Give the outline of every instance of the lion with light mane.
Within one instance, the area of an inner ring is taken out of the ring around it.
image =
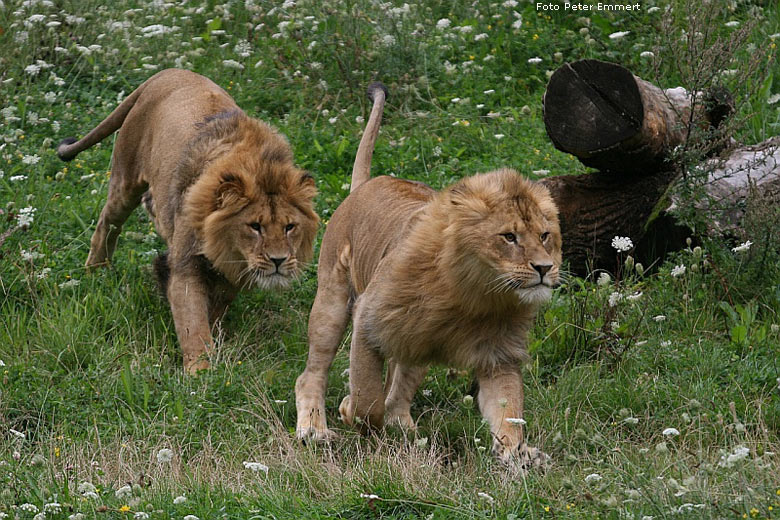
[[[209,366],[209,350],[213,345],[211,328],[241,288],[285,288],[300,272],[302,264],[311,260],[318,221],[312,205],[316,190],[313,178],[294,165],[290,146],[284,138],[265,123],[248,117],[225,91],[203,76],[185,70],[169,69],[157,73],[134,91],[101,123],[80,140],[68,138],[58,146],[58,156],[66,161],[120,129],[114,146],[108,196],[97,223],[86,264],[87,268],[109,264],[123,223],[142,201],[148,211],[158,233],[168,245],[168,254],[158,258],[155,267],[170,305],[187,372],[194,373]]]
[[[369,89],[375,102],[353,168],[351,192],[331,217],[322,242],[318,270],[318,289],[309,322],[309,354],[305,370],[296,381],[297,434],[300,439],[327,439],[334,434],[327,427],[325,413],[327,374],[351,315],[353,330],[350,352],[349,393],[338,408],[343,422],[366,430],[390,423],[413,429],[410,404],[431,363],[473,370],[479,386],[477,402],[492,431],[494,453],[503,461],[526,467],[543,464],[547,456],[523,442],[523,394],[521,363],[525,359],[528,334],[539,306],[548,300],[559,279],[561,240],[557,209],[546,188],[505,169],[466,178],[439,193],[421,183],[389,177],[369,179],[371,157],[386,93],[381,85]],[[389,361],[385,382],[382,377],[384,359]]]

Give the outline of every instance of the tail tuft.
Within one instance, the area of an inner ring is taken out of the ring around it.
[[[75,158],[78,154],[78,152],[68,151],[68,147],[74,143],[78,142],[78,139],[71,137],[69,137],[62,140],[59,144],[57,148],[57,154],[60,159],[64,161],[70,161]]]
[[[375,95],[378,90],[384,91],[385,99],[389,98],[389,92],[387,87],[383,83],[379,82],[373,82],[368,86],[367,91],[368,98],[373,102],[375,101]]]

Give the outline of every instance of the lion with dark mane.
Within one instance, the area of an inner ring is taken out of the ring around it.
[[[384,86],[369,89],[375,103],[353,169],[351,193],[333,214],[323,239],[318,266],[318,289],[309,322],[309,354],[306,367],[296,382],[297,434],[302,439],[328,439],[332,434],[324,418],[327,374],[351,315],[353,330],[350,350],[349,393],[339,406],[342,421],[366,430],[391,422],[411,429],[415,425],[410,413],[411,400],[431,363],[473,370],[479,386],[478,405],[494,436],[494,451],[500,460],[525,467],[542,464],[547,456],[523,442],[523,393],[521,364],[526,356],[527,337],[539,306],[551,298],[552,288],[558,284],[561,259],[561,237],[557,209],[546,188],[521,177],[516,171],[505,169],[466,178],[439,193],[420,183],[389,177],[370,179],[370,161],[385,98]],[[384,360],[389,360],[385,382],[382,376]]]
[[[80,140],[68,138],[58,146],[58,156],[66,161],[120,129],[112,155],[112,170],[107,199],[97,223],[86,264],[88,268],[105,265],[111,260],[122,225],[140,202],[147,208],[157,231],[169,246],[167,254],[158,258],[155,266],[170,305],[187,372],[193,373],[209,366],[209,348],[213,346],[211,328],[241,288],[284,288],[301,272],[301,265],[311,260],[318,221],[312,205],[316,190],[313,178],[295,166],[288,141],[265,123],[248,117],[225,91],[203,76],[185,70],[167,69],[151,77],[127,97],[105,120]]]

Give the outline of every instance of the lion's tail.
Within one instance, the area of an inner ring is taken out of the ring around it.
[[[373,106],[356,155],[352,173],[350,191],[354,191],[359,186],[370,179],[370,170],[375,141],[378,134],[382,116],[383,109],[388,93],[387,87],[380,82],[375,82],[368,86],[367,92],[369,97],[373,102]]]
[[[79,153],[96,144],[113,133],[121,127],[127,115],[134,105],[147,84],[154,78],[154,76],[145,82],[123,100],[113,112],[96,127],[80,140],[70,137],[63,139],[59,144],[57,148],[57,154],[60,159],[64,161],[69,161],[75,158]]]

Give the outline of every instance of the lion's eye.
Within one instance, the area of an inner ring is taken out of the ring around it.
[[[288,233],[292,231],[296,226],[296,224],[294,223],[288,223],[285,228],[285,232]]]
[[[548,232],[543,232],[540,236],[541,241],[546,243],[550,236],[550,233]]]
[[[259,233],[260,231],[261,233],[262,228],[261,224],[257,222],[253,222],[253,223],[248,224],[251,228]]]
[[[504,233],[500,235],[509,243],[516,243],[517,239],[516,235],[513,233]]]

